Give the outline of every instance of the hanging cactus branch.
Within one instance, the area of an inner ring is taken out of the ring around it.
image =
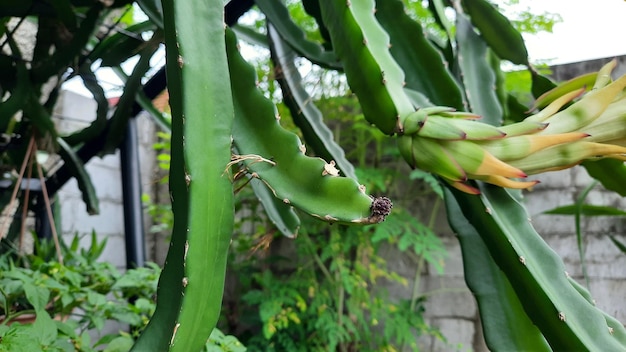
[[[251,175],[263,181],[278,199],[324,221],[357,224],[369,224],[381,222],[389,213],[391,206],[379,207],[381,199],[375,199],[365,193],[365,187],[348,177],[339,177],[334,161],[326,162],[322,159],[305,156],[304,146],[297,136],[281,127],[274,104],[257,89],[255,69],[244,60],[238,50],[235,34],[228,29],[226,41],[235,110],[235,124],[233,128],[234,144],[240,153],[252,155],[254,157],[242,157],[236,160],[243,162]]]

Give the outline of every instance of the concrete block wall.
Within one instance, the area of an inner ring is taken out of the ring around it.
[[[92,180],[99,199],[100,213],[96,215],[89,215],[82,200],[80,191],[75,180],[71,180],[59,190],[58,194],[61,211],[62,233],[63,238],[68,242],[76,234],[83,236],[81,244],[85,246],[89,245],[91,231],[95,231],[99,239],[107,238],[107,246],[101,258],[121,268],[126,267],[121,176],[119,150],[114,154],[92,158],[86,165],[86,169]],[[62,133],[67,133],[84,128],[95,118],[96,104],[93,99],[71,91],[63,91],[54,112],[55,120],[58,130]],[[143,191],[151,193],[155,184],[153,178],[156,166],[154,151],[151,145],[154,143],[155,127],[146,117],[140,115],[137,122],[139,131],[142,186]],[[152,253],[148,250],[152,245],[152,237],[146,235],[147,245],[147,253]],[[145,226],[149,229],[149,216],[144,216]]]

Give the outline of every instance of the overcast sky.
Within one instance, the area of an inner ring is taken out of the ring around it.
[[[626,20],[626,0],[548,0],[544,1],[532,0],[520,0],[520,5],[528,5],[534,11],[541,12],[546,11],[559,14],[564,21],[555,25],[552,33],[542,33],[532,36],[526,35],[525,39],[531,61],[552,59],[549,63],[561,63],[581,61],[597,58],[626,55],[626,38],[624,37]]]

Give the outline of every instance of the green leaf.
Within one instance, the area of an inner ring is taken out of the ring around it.
[[[496,77],[488,61],[488,47],[482,38],[475,33],[473,28],[465,15],[457,13],[457,32],[456,36],[458,49],[458,64],[461,71],[461,75],[467,99],[472,112],[482,116],[481,122],[497,126],[501,125],[503,113],[495,90],[496,84]]]
[[[48,135],[52,137],[57,137],[57,132],[51,115],[39,102],[36,96],[34,91],[32,91],[25,103],[22,107],[24,115],[31,120],[32,124],[35,126],[40,133]]]
[[[124,87],[123,93],[119,100],[110,122],[110,127],[108,131],[108,137],[103,148],[102,154],[111,153],[116,149],[124,138],[128,119],[131,118],[132,107],[135,102],[137,94],[141,87],[142,80],[145,74],[150,68],[150,60],[159,47],[161,36],[160,32],[156,32],[150,40],[146,44],[141,51],[140,57]]]
[[[626,330],[620,323],[619,326],[607,325],[607,319],[603,313],[593,305],[569,282],[563,262],[535,231],[528,220],[528,215],[523,206],[513,199],[505,189],[485,184],[479,183],[480,196],[469,195],[455,190],[452,191],[465,217],[480,235],[494,260],[509,279],[523,306],[526,313],[540,330],[553,350],[621,350],[625,346],[622,338]]]
[[[332,39],[335,52],[342,62],[348,83],[351,89],[357,96],[366,119],[386,134],[393,134],[398,131],[398,126],[403,126],[402,119],[414,111],[413,105],[404,92],[405,75],[403,70],[393,58],[389,49],[390,43],[388,34],[376,19],[374,14],[375,4],[374,0],[362,0],[349,2],[335,1],[321,1],[320,5],[323,19]]]
[[[79,74],[85,87],[89,90],[97,104],[96,119],[87,127],[70,135],[62,138],[70,145],[74,146],[96,137],[103,131],[106,125],[107,117],[109,110],[109,103],[106,97],[104,90],[100,85],[95,74],[91,69],[90,64],[84,64],[79,69]]]
[[[156,24],[158,28],[163,29],[163,10],[161,1],[157,0],[137,0],[137,3],[143,12],[147,15],[150,20],[150,22]]]
[[[136,101],[141,107],[145,111],[149,114],[152,119],[161,129],[163,131],[167,132],[168,138],[171,133],[171,121],[164,112],[162,112],[155,107],[152,100],[148,98],[143,90],[139,90],[136,96]],[[112,68],[113,70],[123,82],[127,83],[129,76],[124,72],[122,68],[118,66]],[[169,163],[167,169],[169,169]],[[153,146],[156,147],[156,144]]]
[[[376,17],[390,37],[391,46],[390,51],[394,58],[404,70],[405,75],[406,87],[424,94],[433,104],[452,107],[459,109],[463,109],[463,99],[459,85],[447,69],[448,64],[444,59],[442,55],[427,39],[424,34],[424,30],[420,24],[409,17],[404,8],[402,1],[396,0],[377,1]]]
[[[335,169],[332,163],[327,163],[320,158],[305,156],[302,143],[296,135],[282,127],[277,118],[275,105],[258,90],[256,83],[256,72],[241,56],[236,45],[236,39],[233,33],[228,31],[227,47],[235,113],[235,122],[233,128],[233,138],[238,153],[237,158],[242,162],[248,173],[263,180],[271,189],[274,195],[285,202],[321,220],[354,224],[368,224],[377,221],[377,217],[372,217],[371,211],[372,199],[356,181],[350,178],[331,175]]]
[[[88,331],[85,331],[81,334],[79,339],[81,346],[91,346],[91,336],[90,336]],[[101,328],[102,327],[98,328],[100,330]],[[95,325],[98,326],[98,324]],[[101,325],[103,325],[102,323]]]
[[[302,3],[304,9],[306,13],[314,18],[317,24],[319,32],[321,37],[326,41],[325,46],[330,46],[330,40],[331,42],[330,36],[326,27],[323,21],[320,7],[319,0],[303,0]]]
[[[172,114],[172,129],[182,129],[182,136],[172,137],[172,167],[182,166],[174,163],[174,158],[183,158],[184,164],[178,175],[171,174],[172,194],[176,201],[177,194],[188,192],[188,211],[179,212],[180,208],[174,210],[175,223],[183,217],[187,219],[185,228],[175,228],[184,233],[174,233],[173,237],[185,240],[184,251],[177,254],[183,256],[184,281],[182,287],[184,292],[175,328],[165,334],[171,336],[171,351],[198,351],[204,346],[219,317],[224,286],[226,266],[234,219],[233,192],[231,180],[225,172],[231,159],[231,135],[234,113],[230,85],[229,68],[226,54],[223,0],[197,0],[184,2],[167,0],[163,2],[166,39],[168,84]],[[176,287],[180,283],[170,283]],[[170,302],[157,302],[165,305]]]
[[[70,0],[59,0],[51,3],[54,9],[59,20],[66,26],[68,30],[72,31],[76,30],[76,16],[73,9]]]
[[[534,71],[531,71],[532,77],[532,94],[535,98],[540,97],[544,93],[551,90],[557,86],[551,79]]]
[[[574,215],[578,214],[586,216],[626,216],[626,212],[616,208],[607,206],[601,206],[586,204],[584,204],[579,207],[573,204],[565,206],[557,207],[543,212],[543,214],[554,215]]]
[[[231,133],[233,112],[228,65],[225,52],[223,0],[194,0],[185,2],[166,0],[163,4],[168,84],[172,114],[171,162],[169,178],[173,201],[174,225],[171,244],[159,282],[156,310],[149,324],[133,347],[133,351],[199,351],[203,347],[219,317],[223,292],[227,254],[234,220],[233,194],[232,185],[225,171],[231,155]]]
[[[266,35],[260,33],[253,28],[249,26],[245,26],[239,23],[230,28],[236,33],[237,37],[245,41],[250,44],[255,45],[266,48],[270,47],[269,46],[268,39]]]
[[[85,14],[76,32],[68,33],[68,37],[72,40],[66,45],[58,46],[52,55],[47,56],[46,58],[39,61],[37,65],[32,68],[31,77],[31,81],[35,83],[45,83],[51,76],[56,75],[66,67],[69,62],[73,62],[73,58],[79,55],[86,46],[94,31],[99,23],[100,16],[104,6],[101,2],[95,2]]]
[[[609,158],[595,161],[586,161],[582,163],[590,176],[601,182],[602,185],[607,189],[615,192],[624,197],[626,196],[626,184],[624,181],[626,178],[626,166],[623,161],[615,159],[607,159]]]
[[[575,223],[577,243],[583,275],[589,287],[589,280],[587,275],[586,264],[584,253],[581,225],[581,216],[625,216],[626,212],[620,210],[612,207],[604,206],[597,206],[586,204],[584,204],[586,198],[590,191],[597,185],[597,180],[585,188],[577,198],[575,204],[554,208],[543,212],[543,214],[554,215],[575,215]]]
[[[32,338],[39,342],[42,347],[52,344],[56,339],[58,334],[56,325],[54,321],[50,316],[45,310],[39,310],[36,314],[36,319],[31,330],[32,334]]]
[[[92,63],[101,58],[101,67],[109,67],[118,66],[131,57],[139,54],[146,43],[141,37],[144,32],[154,31],[158,28],[153,21],[144,21],[130,26],[123,31],[118,32],[108,37],[98,44],[90,54],[89,58]]]
[[[609,235],[609,237],[616,247],[625,254],[626,254],[626,244],[616,239],[615,236],[613,236]]]
[[[129,352],[133,345],[133,339],[129,336],[124,336],[119,336],[114,338],[107,346],[102,352]]]
[[[552,351],[539,330],[527,316],[519,299],[507,277],[500,269],[492,258],[486,245],[474,226],[466,219],[458,203],[451,192],[445,189],[445,198],[448,220],[460,243],[463,257],[463,264],[465,281],[477,301],[485,340],[489,349],[495,351]]]
[[[283,235],[289,238],[296,238],[300,225],[300,220],[292,207],[274,196],[271,191],[261,180],[255,178],[251,178],[250,183],[257,197],[261,202],[266,213],[270,220]]]
[[[427,183],[436,194],[441,198],[443,198],[443,188],[441,184],[437,179],[437,178],[430,173],[417,169],[411,171],[409,175],[409,179],[413,180],[420,179]]]
[[[512,25],[510,21],[495,8],[492,4],[485,0],[462,0],[474,26],[479,29],[481,35],[489,46],[500,58],[508,60],[515,64],[524,65],[529,65],[528,58],[528,53],[523,39],[521,35]]]
[[[24,284],[23,288],[27,299],[32,306],[35,311],[38,312],[45,310],[47,304],[49,299],[50,294],[49,290],[45,287],[35,285],[28,282]]]
[[[443,0],[432,0],[428,1],[428,5],[431,12],[432,13],[436,23],[444,30],[449,38],[453,38],[453,29],[454,25],[447,17],[445,13],[446,8],[444,4]]]
[[[82,161],[70,146],[61,138],[57,138],[57,142],[60,148],[58,152],[61,157],[73,176],[76,180],[88,213],[89,215],[99,214],[99,202],[93,183],[91,182],[91,178],[86,170]]]
[[[0,351],[5,352],[25,352],[38,351],[42,350],[42,346],[40,345],[38,340],[34,338],[35,334],[33,326],[29,325],[14,324],[10,326],[0,325]]]
[[[17,64],[15,82],[16,84],[8,98],[0,103],[0,131],[7,131],[10,123],[15,115],[25,104],[30,95],[32,89],[32,85],[29,78],[29,72],[24,61],[18,61]],[[15,44],[11,36],[7,36],[7,42]]]
[[[523,120],[529,116],[528,107],[520,102],[517,97],[509,93],[507,93],[506,101],[507,105],[507,110],[506,108],[507,113],[505,116],[505,120],[508,120],[512,122],[519,122]]]

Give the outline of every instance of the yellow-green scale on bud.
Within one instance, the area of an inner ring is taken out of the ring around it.
[[[476,143],[499,159],[506,162],[523,158],[546,148],[557,145],[577,141],[589,136],[588,134],[576,132],[554,135],[528,135],[516,136],[494,141],[477,141]]]
[[[536,174],[549,171],[559,170],[571,167],[578,164],[584,160],[592,158],[613,157],[619,157],[620,154],[626,154],[626,147],[581,141],[554,146],[537,152],[521,159],[510,161],[509,164],[523,170],[528,174]]]
[[[626,86],[626,75],[621,77],[614,82],[602,88],[586,94],[582,99],[564,110],[555,114],[542,122],[550,123],[540,134],[552,134],[579,131],[585,126],[592,122],[601,115],[615,98]]]
[[[467,174],[452,153],[445,149],[437,140],[415,136],[412,140],[412,161],[411,165],[427,171],[435,173],[453,181],[467,181]]]
[[[593,82],[595,82],[598,74],[595,72],[578,76],[558,85],[558,86],[546,92],[539,97],[538,97],[532,110],[536,108],[541,108],[546,106],[557,100],[561,97],[579,89],[588,90]]]
[[[603,113],[598,118],[582,129],[586,133],[587,133],[591,136],[587,139],[590,141],[603,143],[608,141],[622,138],[626,136],[626,98],[618,101],[611,103]]]
[[[513,178],[520,177],[527,177],[523,171],[508,164],[498,159],[481,147],[472,141],[441,141],[440,143],[444,149],[454,156],[459,165],[463,168],[470,178],[475,178],[476,175],[496,175]]]
[[[461,140],[465,139],[472,140],[490,140],[504,138],[506,134],[494,126],[476,121],[471,120],[450,118],[433,115],[429,115],[426,119],[422,127],[417,133],[420,136],[444,140]]]

